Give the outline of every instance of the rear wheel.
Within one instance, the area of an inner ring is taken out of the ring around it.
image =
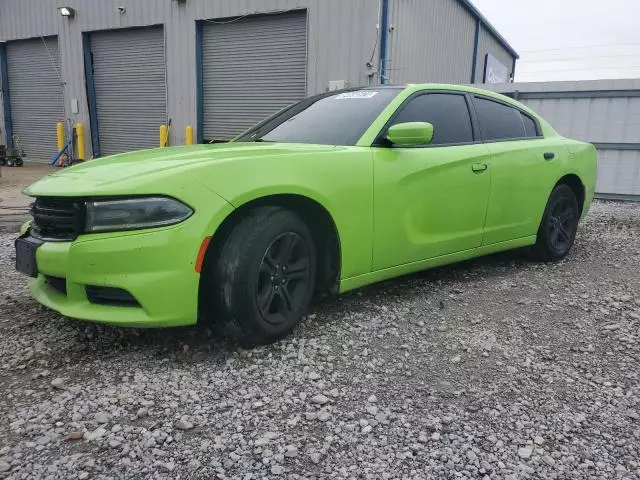
[[[571,187],[565,184],[560,184],[555,187],[550,196],[538,231],[536,244],[532,248],[531,252],[534,258],[545,261],[557,261],[562,259],[568,254],[572,247],[575,239],[579,218],[579,209],[576,197]]]
[[[211,264],[211,271],[206,273],[212,276],[211,291],[201,292],[213,299],[211,315],[222,322],[226,333],[246,346],[273,342],[291,332],[306,312],[315,287],[316,269],[316,253],[314,241],[305,223],[293,212],[277,207],[261,207],[252,212],[235,226],[223,244],[218,256]]]

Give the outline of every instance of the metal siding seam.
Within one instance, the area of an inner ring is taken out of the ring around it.
[[[640,143],[630,142],[590,142],[599,150],[623,150],[640,151]]]
[[[597,199],[608,200],[621,201],[640,202],[640,195],[629,194],[607,193],[601,193],[595,192],[594,197]]]
[[[386,84],[386,63],[387,59],[388,37],[388,33],[389,27],[388,23],[389,19],[389,4],[390,0],[382,0],[381,26],[380,41],[380,84]]]
[[[5,135],[7,148],[13,148],[13,134],[11,114],[11,107],[8,80],[8,73],[6,53],[6,48],[5,44],[0,44],[0,79],[2,91]]]
[[[203,128],[204,120],[203,101],[204,103],[203,88],[203,62],[202,49],[203,43],[202,39],[203,33],[203,22],[196,21],[196,46],[195,50],[196,62],[196,101],[197,105],[196,120],[196,139],[197,143],[203,143],[204,139],[204,133]]]
[[[90,37],[88,33],[82,33],[85,76],[87,97],[88,103],[90,123],[93,157],[100,157],[100,147],[98,131],[97,109],[94,80],[93,75],[93,67],[91,47]]]
[[[476,75],[477,62],[478,48],[480,29],[480,19],[476,17],[476,22],[474,38],[473,55],[472,59],[471,78],[471,84],[475,83]]]
[[[581,98],[606,98],[629,97],[640,97],[640,90],[602,90],[588,91],[547,91],[531,92],[521,91],[519,92],[520,98],[527,99],[559,99],[568,98],[572,99]],[[506,95],[513,92],[507,92]]]

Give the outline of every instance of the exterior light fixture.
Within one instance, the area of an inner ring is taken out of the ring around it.
[[[58,7],[58,9],[60,13],[63,17],[73,18],[75,15],[75,9],[74,9],[70,7],[62,6],[63,7]]]

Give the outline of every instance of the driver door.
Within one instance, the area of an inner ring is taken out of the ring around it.
[[[481,246],[491,184],[490,154],[487,147],[479,141],[479,133],[474,131],[467,95],[460,93],[438,93],[420,93],[411,98],[403,105],[387,127],[404,122],[428,122],[434,126],[433,140],[427,145],[408,147],[385,145],[383,139],[374,149],[374,222],[373,271],[476,248]],[[386,138],[386,129],[380,137]]]

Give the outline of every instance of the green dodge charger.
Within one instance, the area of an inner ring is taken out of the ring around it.
[[[35,199],[32,209],[33,220],[24,225],[16,244],[16,267],[32,278],[29,288],[37,301],[69,317],[124,326],[149,327],[189,325],[210,320],[222,326],[228,334],[247,345],[271,342],[289,333],[304,316],[314,292],[331,291],[343,292],[396,276],[504,250],[525,247],[539,260],[552,261],[564,258],[572,247],[579,221],[587,212],[593,196],[596,174],[596,152],[592,145],[562,137],[533,110],[503,95],[470,87],[429,84],[403,87],[385,86],[328,92],[287,107],[227,143],[166,148],[119,154],[64,169],[32,184],[24,192]]]

